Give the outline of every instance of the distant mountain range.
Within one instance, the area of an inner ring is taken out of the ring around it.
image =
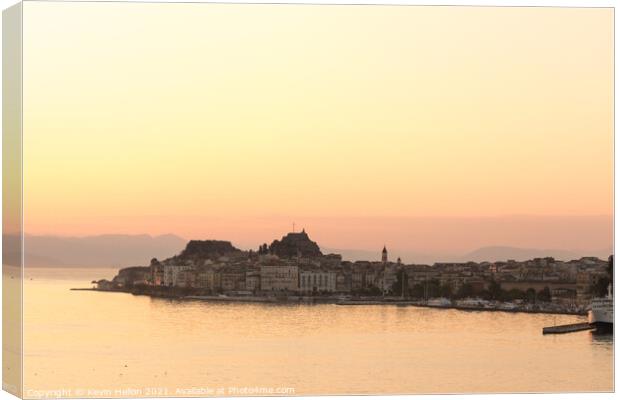
[[[552,257],[558,260],[568,261],[588,256],[593,256],[603,259],[607,259],[612,253],[613,249],[604,249],[584,251],[574,251],[555,249],[542,249],[522,248],[503,246],[491,246],[478,249],[463,256],[462,260],[479,262],[486,261],[505,261],[510,259],[518,261],[522,261],[542,257]]]
[[[152,257],[162,260],[181,253],[188,241],[178,236],[170,234],[157,236],[143,235],[127,235],[108,234],[96,236],[76,237],[43,236],[27,235],[25,254],[27,265],[37,267],[123,267],[135,265],[148,265]],[[399,256],[404,263],[414,263],[431,264],[435,262],[504,261],[511,259],[519,261],[548,256],[567,261],[585,256],[595,256],[605,260],[612,252],[612,248],[589,251],[572,251],[568,250],[523,248],[506,246],[486,246],[465,254],[433,253],[422,253],[410,251],[402,251],[388,248],[390,261],[395,261]],[[354,261],[359,260],[379,260],[381,256],[380,251],[326,248],[320,249],[324,254],[333,253],[341,254],[344,260]],[[5,263],[12,264],[11,260],[16,259],[15,255],[10,252],[18,238],[10,236],[3,236],[4,250],[3,255]]]
[[[160,259],[167,258],[180,252],[188,242],[184,239],[172,234],[156,236],[144,235],[125,235],[107,234],[105,235],[78,237],[38,236],[30,235],[26,236],[25,251],[25,258],[28,266],[39,267],[121,267],[133,265],[149,265],[150,260],[154,257]],[[13,236],[3,236],[4,248],[3,256],[5,260],[16,260],[15,255],[10,253],[10,247],[6,244],[17,243],[17,238]]]
[[[594,256],[605,260],[614,251],[611,249],[604,249],[588,251],[574,251],[555,249],[542,249],[524,248],[505,246],[487,246],[462,255],[441,253],[433,254],[429,253],[427,254],[408,251],[390,250],[390,260],[395,261],[397,257],[400,257],[404,263],[412,263],[431,264],[437,262],[465,262],[472,261],[476,262],[491,261],[505,261],[510,260],[523,261],[541,257],[552,257],[558,260],[568,261],[586,256]],[[358,260],[372,260],[379,261],[381,252],[377,251],[321,248],[324,253],[334,253],[341,254],[345,260],[353,261]]]

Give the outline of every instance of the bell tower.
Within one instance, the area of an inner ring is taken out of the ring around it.
[[[384,247],[382,251],[382,258],[381,260],[383,264],[387,264],[388,260],[388,253],[386,248],[384,244]]]

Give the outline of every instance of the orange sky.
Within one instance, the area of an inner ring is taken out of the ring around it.
[[[514,215],[557,216],[606,216],[611,222],[613,186],[613,10],[607,9],[347,6],[31,2],[24,5],[24,222],[27,233],[78,235],[105,233],[175,233],[188,238],[227,235],[227,239],[254,242],[273,239],[247,226],[260,220],[286,231],[293,221],[315,221],[314,232],[336,246],[367,242],[370,226],[402,223],[381,235],[396,240],[405,228],[424,236],[432,227],[411,222],[410,217],[472,218]],[[611,231],[601,227],[600,234],[581,238],[585,247],[611,244]],[[504,228],[508,246],[527,234],[517,222]],[[369,223],[339,237],[342,218]],[[474,244],[488,238],[473,226],[467,235]],[[559,224],[551,222],[559,245],[568,243]],[[448,246],[438,234],[425,247]],[[554,244],[542,237],[539,248]]]

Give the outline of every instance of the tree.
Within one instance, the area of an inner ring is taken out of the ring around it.
[[[481,298],[485,300],[491,300],[491,296],[489,291],[486,289],[484,289],[477,295]]]
[[[433,280],[427,281],[425,283],[426,298],[431,298],[440,296],[440,284],[438,280],[434,279]]]
[[[458,290],[456,296],[458,298],[465,298],[472,297],[474,294],[473,286],[468,283],[464,283]]]
[[[490,298],[492,300],[502,300],[503,298],[503,291],[500,284],[494,280],[492,280],[490,284],[488,289]]]
[[[523,291],[515,288],[510,290],[506,293],[506,297],[509,301],[520,299],[518,300],[523,300],[527,299],[527,294]]]
[[[607,275],[603,276],[600,276],[594,284],[590,286],[588,291],[592,296],[597,297],[604,297],[607,295],[609,284],[613,285],[613,255],[610,255],[608,259],[608,263],[605,271]]]
[[[397,278],[396,282],[394,282],[391,288],[391,293],[395,295],[399,295],[404,297],[407,292],[408,294],[408,285],[407,276],[404,270],[398,271],[396,276]]]
[[[409,294],[412,298],[417,299],[425,298],[424,297],[424,287],[423,285],[418,283],[413,286],[413,287],[409,289]]]
[[[603,277],[598,278],[594,285],[590,286],[589,291],[589,293],[593,295],[595,297],[602,297],[606,296],[609,284],[610,284],[610,278],[606,276],[601,276]]]
[[[441,297],[452,298],[453,294],[453,290],[451,285],[445,284],[447,285],[441,285],[440,289],[439,287],[439,292]]]
[[[551,292],[549,288],[550,287],[545,286],[538,294],[538,299],[543,302],[550,302],[551,300]]]
[[[525,293],[526,293],[526,298],[528,302],[532,303],[536,303],[537,298],[537,294],[534,288],[528,288]]]
[[[259,246],[258,253],[260,255],[265,255],[269,253],[269,249],[267,244],[265,242],[264,244]]]
[[[371,296],[379,296],[383,294],[381,290],[377,287],[373,285],[372,285],[367,288],[364,291],[365,294]]]

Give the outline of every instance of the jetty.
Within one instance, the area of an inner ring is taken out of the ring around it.
[[[562,325],[547,327],[543,327],[543,335],[548,334],[561,334],[581,331],[592,330],[597,329],[589,323],[585,322],[586,323],[578,323]]]

